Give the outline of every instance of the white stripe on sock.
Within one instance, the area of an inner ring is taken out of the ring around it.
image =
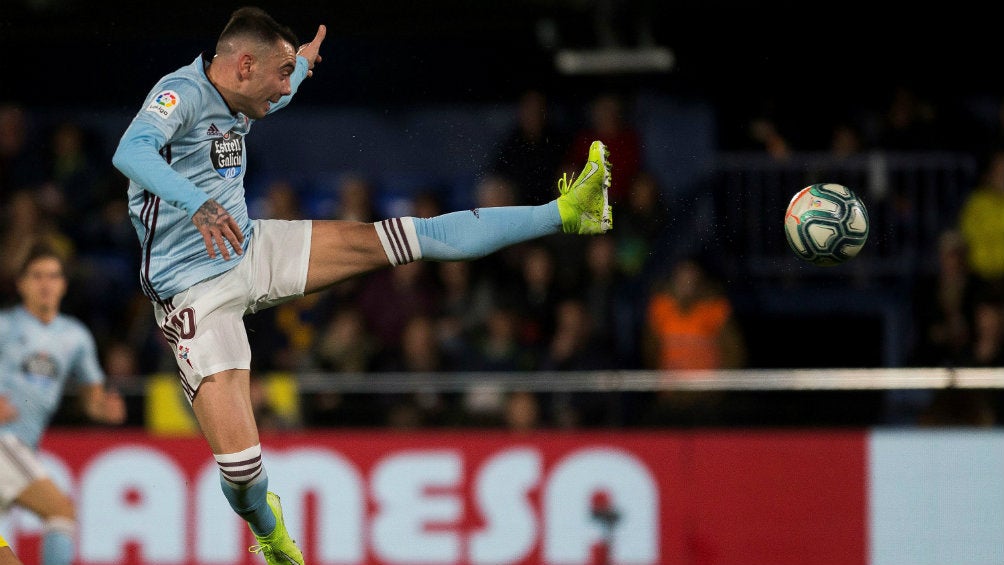
[[[228,454],[213,454],[225,480],[237,486],[253,484],[261,475],[263,470],[260,443],[236,453]]]
[[[392,266],[398,266],[422,259],[422,255],[413,218],[409,217],[385,219],[375,224],[376,231],[389,261]]]

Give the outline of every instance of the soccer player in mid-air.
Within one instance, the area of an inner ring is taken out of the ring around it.
[[[104,388],[105,375],[100,366],[95,342],[89,330],[77,320],[59,311],[67,286],[62,260],[56,252],[39,246],[30,252],[17,276],[17,289],[22,301],[19,305],[0,312],[0,509],[16,504],[36,514],[43,522],[42,565],[70,565],[74,555],[75,510],[73,502],[48,476],[36,453],[38,444],[52,415],[59,407],[64,389],[73,377],[79,385],[85,413],[92,419],[100,423],[119,424],[125,420],[126,410],[121,396]]]
[[[299,46],[295,35],[260,9],[248,7],[235,11],[219,36],[215,56],[200,55],[190,64],[164,76],[149,93],[119,143],[112,162],[129,178],[129,212],[142,246],[141,286],[153,303],[157,322],[174,351],[184,391],[220,469],[222,489],[233,510],[245,519],[258,542],[251,551],[260,551],[270,565],[304,562],[302,554],[284,527],[279,497],[270,492],[249,395],[251,353],[243,321],[244,315],[326,288],[338,282],[373,270],[420,260],[448,261],[477,259],[509,245],[555,233],[601,234],[612,228],[611,210],[606,197],[611,178],[607,150],[601,142],[592,143],[584,170],[577,178],[559,180],[559,198],[545,205],[490,208],[456,212],[426,219],[403,217],[368,223],[341,221],[286,221],[249,219],[243,183],[246,167],[245,140],[254,122],[287,105],[303,80],[312,75],[326,31],[322,24],[311,42]]]

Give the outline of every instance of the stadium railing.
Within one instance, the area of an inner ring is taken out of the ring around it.
[[[800,189],[811,184],[827,182],[842,184],[854,190],[867,205],[871,232],[865,249],[850,266],[856,274],[873,278],[910,276],[935,268],[938,236],[946,229],[954,226],[963,201],[978,179],[978,164],[972,154],[956,152],[917,152],[903,153],[875,151],[844,158],[827,153],[797,153],[784,160],[773,159],[762,153],[724,153],[719,155],[713,179],[716,215],[715,229],[727,230],[723,251],[736,259],[730,263],[754,277],[780,277],[790,275],[798,261],[787,247],[782,220],[791,197]],[[813,269],[812,275],[839,275],[841,271]]]
[[[495,416],[508,392],[525,391],[536,394],[542,410],[552,412],[572,402],[591,411],[590,422],[583,422],[584,427],[624,428],[711,425],[721,427],[862,427],[918,424],[923,414],[938,408],[950,407],[951,419],[940,421],[945,425],[970,425],[977,411],[989,410],[998,425],[1004,423],[1004,371],[999,368],[896,368],[751,369],[714,371],[661,371],[639,370],[540,372],[336,373],[313,372],[262,374],[255,377],[280,377],[287,385],[290,406],[272,408],[299,417],[307,413],[313,399],[335,393],[356,412],[368,411],[365,421],[334,414],[322,426],[384,426],[380,419],[391,404],[403,398],[451,397],[462,405],[466,399],[495,398]],[[189,434],[196,430],[181,392],[170,374],[118,387],[133,402],[144,425],[156,433]],[[468,427],[485,425],[479,409],[457,405],[462,413],[449,426]],[[684,406],[672,403],[677,399],[685,399]],[[309,416],[301,421],[310,427]]]

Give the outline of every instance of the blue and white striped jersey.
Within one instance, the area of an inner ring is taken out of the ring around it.
[[[81,322],[72,317],[61,314],[47,325],[20,306],[0,311],[0,395],[4,395],[18,409],[18,417],[13,421],[0,425],[0,433],[11,432],[28,446],[36,448],[54,412],[58,409],[65,386],[70,381],[82,384],[103,383],[105,376],[98,359],[96,346],[92,334]]]
[[[252,236],[243,183],[247,156],[244,141],[253,121],[241,113],[232,113],[221,95],[206,75],[206,61],[201,55],[193,63],[163,77],[153,88],[121,139],[113,162],[130,180],[128,192],[130,217],[142,245],[140,283],[145,294],[153,300],[164,300],[200,282],[233,268],[242,258],[231,251],[231,259],[226,261],[218,254],[214,259],[208,256],[203,238],[190,219],[207,199],[214,199],[231,214],[246,237],[245,248]],[[297,57],[296,69],[290,78],[293,93],[306,75],[308,67],[305,57]],[[291,100],[292,93],[270,107],[270,113],[285,106]]]

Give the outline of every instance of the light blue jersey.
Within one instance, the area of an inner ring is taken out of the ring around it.
[[[81,322],[69,316],[60,314],[51,323],[45,324],[21,306],[0,311],[0,395],[4,395],[17,408],[18,416],[14,421],[0,425],[0,433],[12,433],[27,446],[36,447],[54,412],[58,409],[65,385],[71,381],[82,384],[102,384],[105,378],[98,359],[96,346],[91,333]]]
[[[220,254],[210,259],[202,236],[190,219],[207,199],[214,199],[234,218],[246,238],[245,248],[252,236],[243,183],[247,155],[244,143],[253,121],[242,113],[232,113],[221,95],[206,76],[206,61],[201,55],[192,63],[162,78],[149,93],[142,107],[120,140],[113,162],[130,180],[128,191],[130,217],[141,244],[140,278],[143,292],[153,300],[163,301],[195,284],[233,268],[243,257],[231,251],[231,260],[224,260]],[[293,94],[309,70],[306,59],[298,56],[295,70],[289,79]],[[270,113],[285,106],[292,98],[292,92],[271,106]]]

